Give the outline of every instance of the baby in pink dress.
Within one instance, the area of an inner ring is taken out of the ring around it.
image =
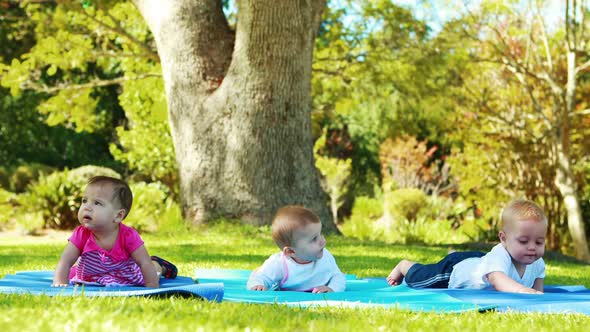
[[[159,287],[159,275],[169,278],[176,278],[177,270],[173,264],[156,256],[149,256],[143,241],[137,231],[132,228],[122,224],[122,220],[127,216],[131,208],[133,197],[130,189],[127,183],[119,179],[103,176],[92,177],[88,183],[78,214],[78,219],[81,224],[74,231],[58,262],[54,275],[52,286],[66,286],[70,283],[78,283],[111,286],[143,285],[154,288]]]

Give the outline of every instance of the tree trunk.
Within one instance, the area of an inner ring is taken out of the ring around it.
[[[557,165],[555,183],[564,199],[564,203],[567,213],[567,219],[569,232],[573,239],[577,258],[590,263],[590,253],[586,236],[575,180],[571,167],[571,162],[569,152],[570,139],[569,130],[569,114],[573,111],[575,104],[575,94],[576,86],[575,67],[576,57],[575,52],[569,51],[567,55],[568,69],[568,79],[565,94],[566,107],[562,111],[559,120],[561,125],[557,126],[556,143],[556,151]]]
[[[331,217],[326,196],[321,188],[313,157],[313,140],[311,130],[311,71],[313,44],[325,1],[284,1],[258,0],[238,1],[238,21],[235,35],[229,28],[222,10],[221,0],[135,0],[136,4],[149,26],[155,38],[161,62],[166,91],[171,129],[180,176],[181,201],[185,217],[194,224],[220,217],[238,218],[253,225],[269,224],[274,213],[281,206],[288,204],[300,204],[312,209],[320,216],[326,231],[337,231]]]

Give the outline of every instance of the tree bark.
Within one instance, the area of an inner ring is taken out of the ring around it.
[[[320,185],[318,173],[314,165],[311,125],[311,69],[313,45],[325,0],[291,1],[251,0],[238,1],[238,20],[235,35],[228,26],[220,0],[136,0],[135,4],[143,15],[155,38],[161,62],[166,91],[169,117],[179,171],[182,207],[186,218],[196,224],[220,217],[238,218],[253,225],[269,224],[276,209],[287,204],[300,204],[312,209],[319,215],[327,231],[337,231],[330,214],[327,198]]]
[[[575,105],[576,75],[576,56],[575,52],[570,50],[567,54],[567,80],[565,92],[565,106],[562,110],[558,119],[559,123],[556,127],[557,131],[555,141],[555,146],[557,163],[556,172],[555,183],[564,199],[564,203],[567,213],[568,230],[573,240],[577,258],[590,263],[590,253],[586,236],[579,198],[577,194],[576,182],[571,167],[571,160],[569,152],[570,141],[569,128],[570,124],[569,115],[574,109]]]

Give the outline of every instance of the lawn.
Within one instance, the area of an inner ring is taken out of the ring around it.
[[[1,331],[92,331],[96,330],[163,331],[185,330],[196,331],[269,331],[312,331],[341,330],[345,331],[434,330],[438,331],[455,330],[475,331],[504,330],[569,331],[586,330],[590,322],[590,316],[578,315],[499,313],[494,312],[453,314],[417,313],[394,309],[310,308],[304,309],[272,305],[255,305],[224,303],[211,303],[199,300],[178,298],[158,299],[134,298],[54,298],[42,296],[0,295]],[[213,226],[176,234],[143,235],[150,253],[170,259],[178,266],[180,275],[192,276],[195,268],[224,268],[253,269],[277,249],[270,240],[269,229],[239,226],[227,223],[221,223]],[[451,249],[461,250],[466,247],[450,246],[394,245],[377,242],[363,242],[349,238],[330,236],[327,246],[336,258],[342,271],[362,277],[387,275],[395,263],[404,258],[434,263]],[[22,270],[53,270],[69,234],[53,234],[53,236],[33,237],[0,236],[0,276]],[[558,254],[550,253],[546,256],[547,270],[546,284],[580,284],[590,288],[590,267]]]

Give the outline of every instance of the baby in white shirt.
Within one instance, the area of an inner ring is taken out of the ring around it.
[[[325,247],[326,241],[321,232],[322,225],[318,216],[310,210],[300,206],[286,206],[279,209],[272,222],[272,238],[281,251],[269,257],[261,267],[252,272],[247,284],[248,289],[261,291],[272,290],[307,291],[314,293],[337,292],[344,291],[346,286],[346,280],[344,275],[339,269],[333,256]]]
[[[400,261],[395,267],[387,278],[389,285],[399,285],[404,279],[408,286],[418,288],[448,288],[493,289],[503,292],[534,293],[543,293],[545,273],[545,264],[542,258],[545,247],[545,239],[548,223],[546,216],[539,206],[530,201],[519,199],[511,202],[504,208],[501,218],[502,227],[499,233],[500,242],[487,254],[479,252],[455,252],[448,255],[438,263],[425,265],[406,260]]]

